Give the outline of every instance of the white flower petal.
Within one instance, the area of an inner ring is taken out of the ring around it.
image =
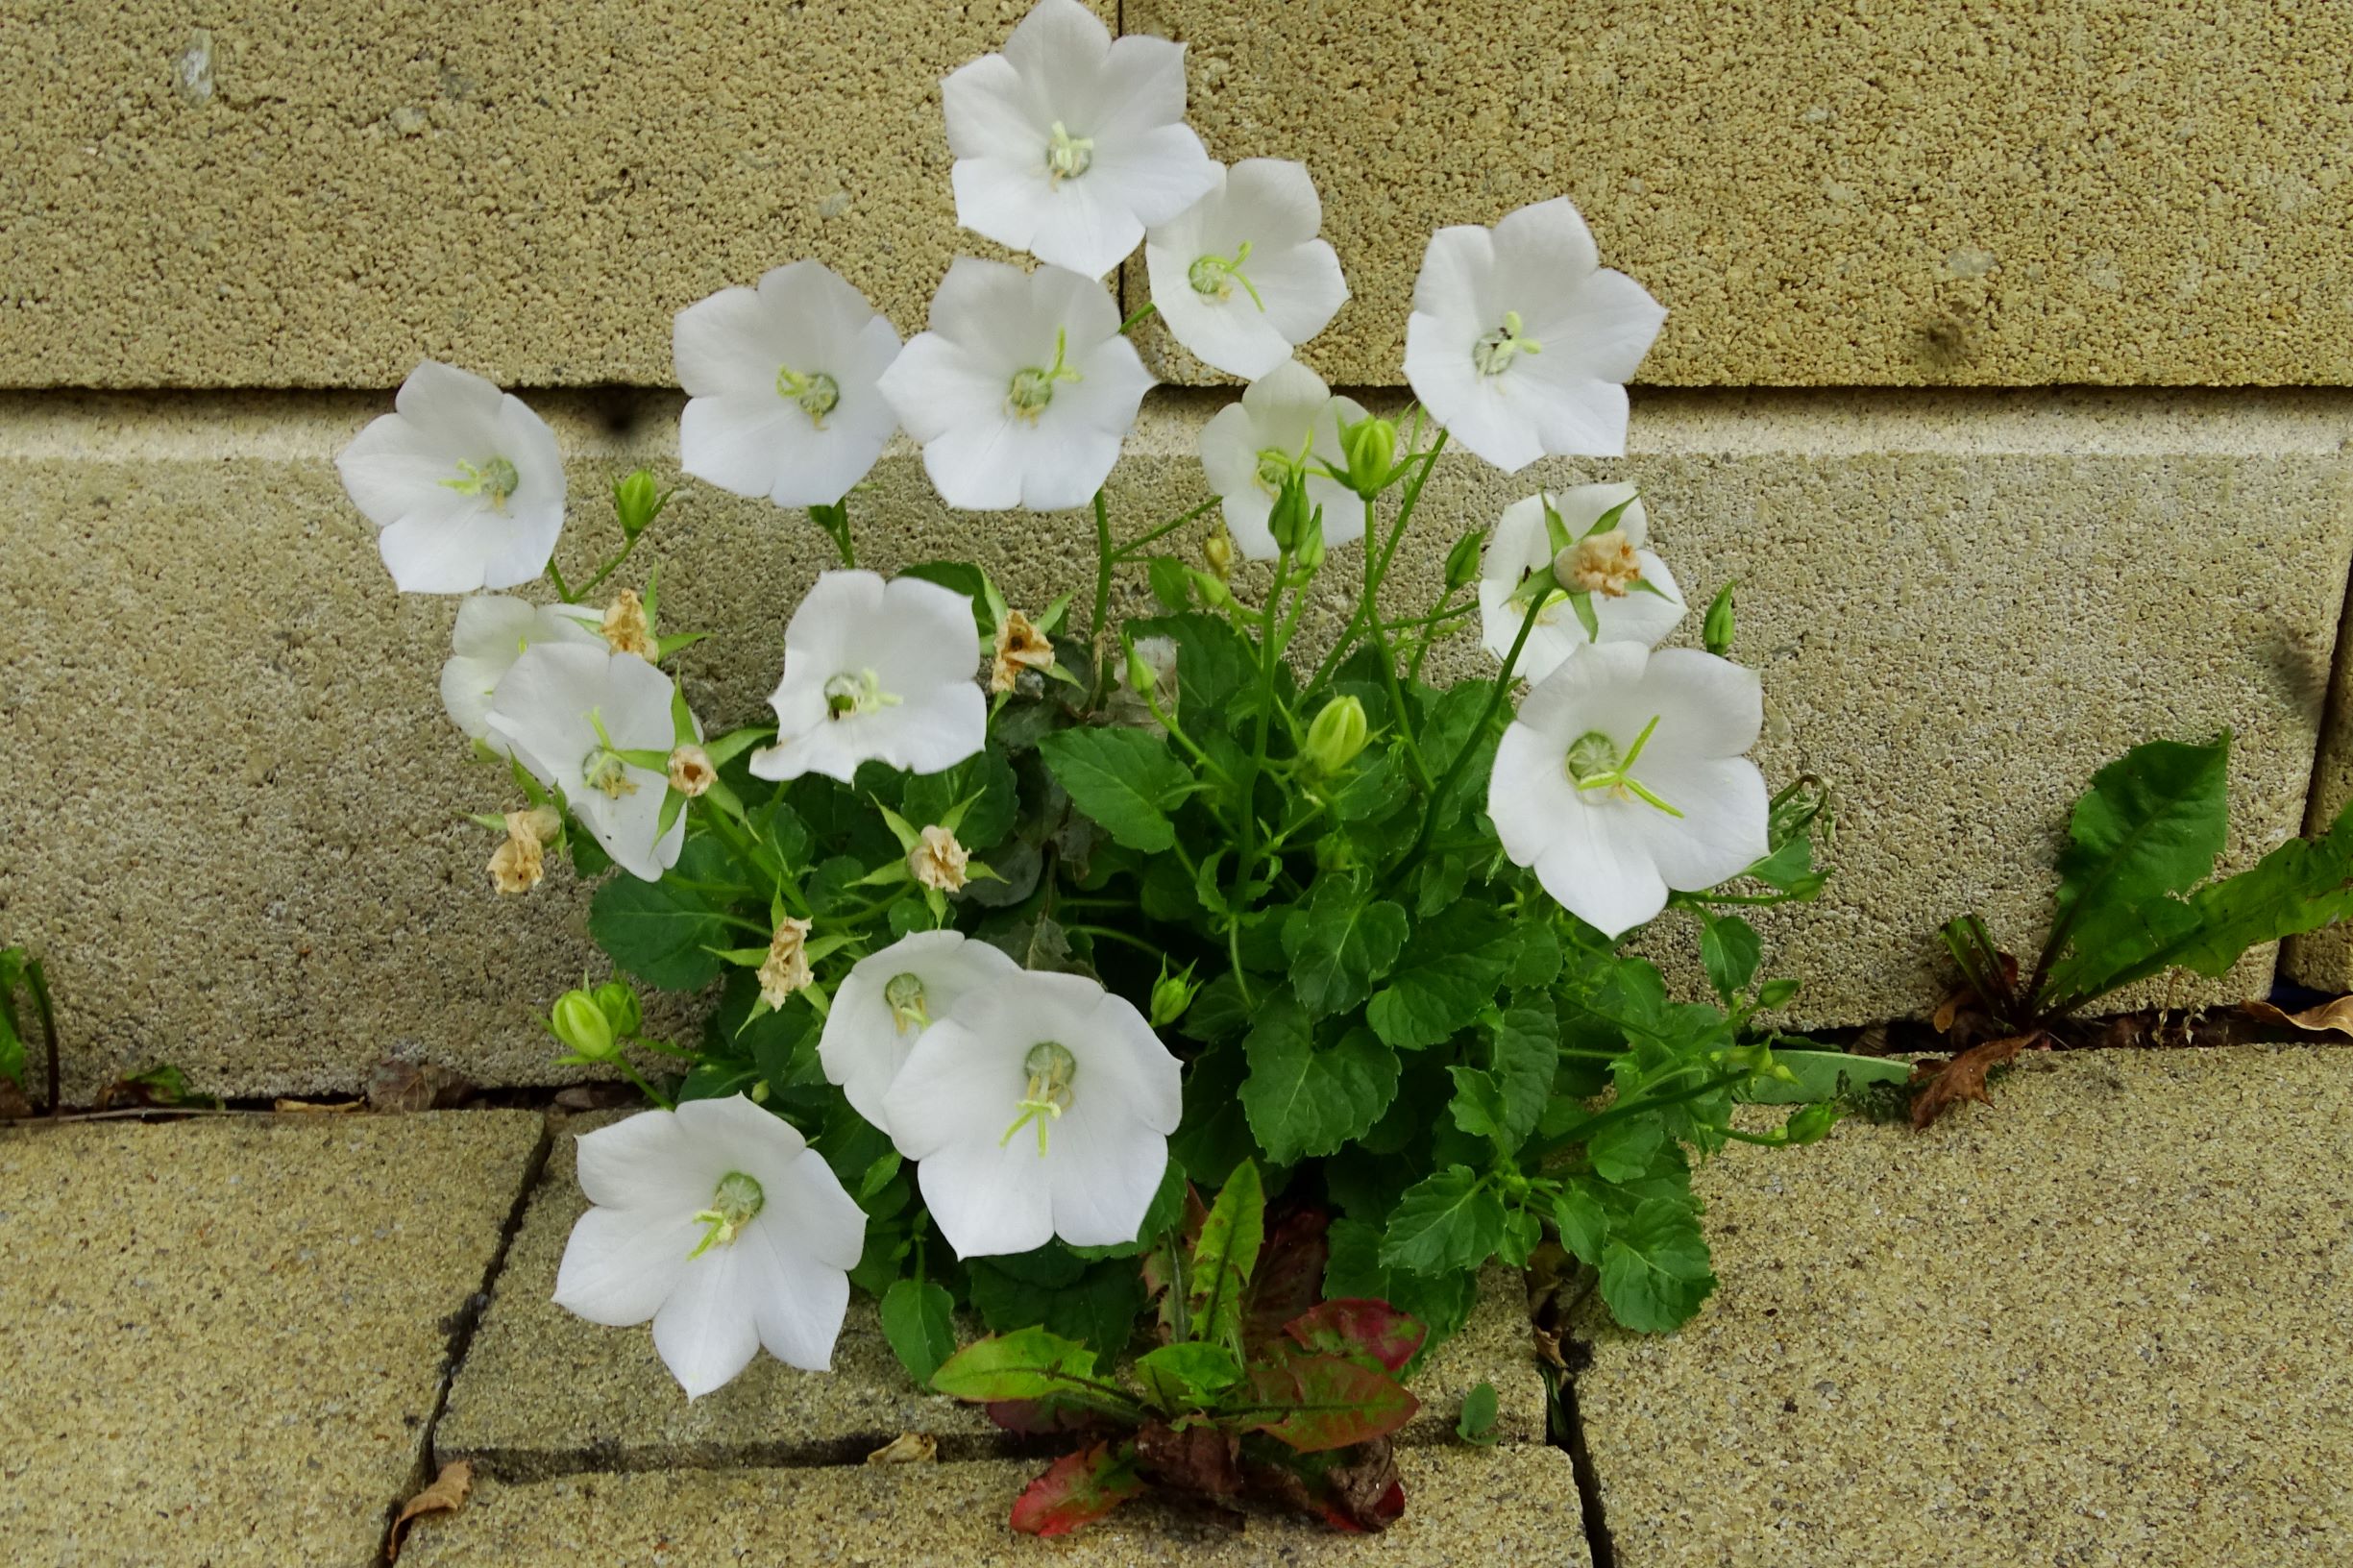
[[[820,1038],[820,1059],[827,1079],[840,1087],[854,1109],[871,1124],[890,1132],[884,1097],[926,1026],[912,1022],[902,1029],[886,996],[886,987],[900,974],[913,974],[922,987],[925,1014],[935,1021],[945,1015],[966,992],[1018,971],[1018,967],[1002,950],[951,930],[919,931],[859,961],[838,988]]]
[[[759,1349],[757,1320],[760,1287],[766,1283],[737,1245],[716,1246],[684,1266],[676,1286],[653,1318],[653,1338],[658,1354],[692,1401],[719,1388],[740,1374]]]
[[[918,577],[886,582],[871,572],[845,571],[822,574],[787,626],[785,669],[770,702],[778,719],[778,743],[752,755],[748,765],[757,777],[785,780],[814,771],[849,783],[860,762],[873,760],[919,772],[939,772],[978,751],[985,743],[986,702],[975,681],[979,637],[968,599]],[[873,695],[873,703],[835,717],[828,706],[827,685],[839,679]]]
[[[1052,1172],[1026,1129],[1000,1146],[994,1136],[949,1144],[922,1160],[918,1168],[919,1186],[931,1217],[959,1258],[1017,1254],[1033,1250],[1055,1237]]]
[[[753,1321],[759,1343],[780,1361],[805,1371],[824,1372],[832,1370],[832,1353],[846,1316],[849,1293],[848,1278],[842,1268],[824,1265],[799,1250],[782,1233],[781,1225],[764,1210],[733,1245],[745,1254],[741,1265],[756,1282],[752,1288]]]
[[[1611,939],[1656,917],[1664,909],[1668,891],[1642,840],[1613,824],[1609,813],[1582,809],[1561,824],[1560,834],[1532,869],[1548,894],[1569,911]]]
[[[595,1207],[585,1211],[575,1224],[561,1260],[552,1303],[590,1322],[610,1327],[628,1327],[653,1317],[677,1285],[701,1230],[690,1217],[710,1195],[707,1187],[693,1207],[623,1209]]]
[[[1505,296],[1505,307],[1513,307],[1510,297],[1522,294],[1536,296],[1578,282],[1599,267],[1599,252],[1589,229],[1569,198],[1560,197],[1521,207],[1499,220],[1491,232],[1497,286]]]
[[[678,858],[686,826],[683,814],[662,834],[657,821],[668,779],[660,772],[629,765],[622,775],[631,789],[615,798],[587,784],[583,765],[602,747],[589,714],[599,715],[614,748],[670,751],[675,740],[671,709],[674,686],[669,677],[640,657],[576,643],[539,643],[525,650],[493,691],[488,727],[538,779],[562,793],[572,813],[622,868],[643,880],[653,881]]]
[[[1646,758],[1735,757],[1755,745],[1762,729],[1762,682],[1756,672],[1719,656],[1693,649],[1663,649],[1649,655],[1641,682],[1642,705],[1667,715],[1645,752]]]
[[[1110,29],[1079,0],[1039,0],[1009,36],[1002,57],[1026,78],[1044,82],[1089,81],[1101,69],[1114,44]]]
[[[1545,454],[1532,406],[1507,398],[1499,384],[1507,379],[1481,377],[1472,357],[1477,336],[1432,315],[1418,311],[1409,318],[1405,371],[1413,392],[1458,441],[1492,466],[1513,473]]]
[[[1091,1115],[1084,1103],[1053,1125],[1049,1151],[1054,1234],[1073,1246],[1121,1245],[1134,1241],[1166,1169],[1166,1137],[1128,1118]]]
[[[1516,365],[1515,371],[1562,384],[1585,380],[1622,382],[1630,380],[1655,339],[1667,313],[1638,282],[1620,272],[1604,268],[1574,288],[1533,303],[1537,307],[1527,312],[1527,332],[1544,345],[1542,353]]]
[[[1677,819],[1642,802],[1611,802],[1622,806],[1666,885],[1679,891],[1701,892],[1737,875],[1768,854],[1769,796],[1760,771],[1745,758],[1653,758],[1647,749],[1639,774],[1647,787],[1683,814]]]
[[[577,1183],[593,1204],[611,1209],[650,1209],[662,1213],[701,1208],[708,1202],[715,1180],[704,1171],[692,1139],[674,1113],[647,1110],[576,1138]]]

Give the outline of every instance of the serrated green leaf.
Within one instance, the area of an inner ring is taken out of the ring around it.
[[[1385,1301],[1424,1324],[1428,1334],[1415,1360],[1426,1359],[1432,1349],[1461,1330],[1476,1301],[1477,1276],[1468,1271],[1426,1275],[1381,1262],[1382,1232],[1364,1219],[1344,1218],[1334,1221],[1327,1234],[1331,1250],[1323,1283],[1326,1299],[1356,1298]]]
[[[1404,1050],[1443,1043],[1471,1023],[1493,1003],[1497,990],[1517,951],[1507,921],[1487,904],[1467,898],[1416,928],[1392,970],[1387,985],[1371,997],[1366,1019],[1385,1042]]]
[[[1409,924],[1403,907],[1383,899],[1367,899],[1351,881],[1338,875],[1319,878],[1307,903],[1291,912],[1282,925],[1282,945],[1290,963],[1290,991],[1311,1017],[1318,1017],[1350,1010],[1369,996],[1372,982],[1386,973],[1406,943]]]
[[[1613,1228],[1600,1262],[1600,1288],[1617,1322],[1638,1332],[1666,1332],[1679,1327],[1690,1318],[1716,1285],[1704,1237],[1690,1208],[1665,1199],[1644,1200],[1626,1222]]]
[[[933,1376],[956,1352],[953,1329],[953,1298],[939,1284],[903,1279],[893,1284],[880,1300],[880,1319],[886,1340],[919,1387],[930,1388]]]
[[[993,1330],[1037,1325],[1109,1358],[1124,1350],[1132,1336],[1135,1319],[1144,1305],[1145,1293],[1139,1270],[1132,1259],[1087,1264],[1058,1246],[1048,1250],[1051,1265],[1042,1268],[1028,1262],[1037,1255],[968,1260],[966,1263],[972,1306]]]
[[[1537,1124],[1552,1091],[1559,1059],[1559,1027],[1557,1016],[1549,999],[1540,993],[1532,999],[1515,1004],[1504,1013],[1493,1038],[1494,1071],[1502,1100],[1501,1143],[1508,1151],[1516,1150]]]
[[[711,837],[689,837],[675,866],[657,882],[644,882],[633,876],[618,877],[601,886],[592,899],[589,933],[618,966],[658,989],[693,991],[718,977],[723,964],[714,949],[723,948],[732,930],[723,918],[724,904],[702,888],[728,883],[735,871],[725,848]]]
[[[1564,1187],[1554,1200],[1553,1214],[1564,1246],[1576,1257],[1590,1266],[1598,1266],[1607,1236],[1608,1218],[1603,1204],[1583,1183],[1578,1182]]]
[[[1147,581],[1154,598],[1171,614],[1182,614],[1190,608],[1190,575],[1187,564],[1171,555],[1152,555],[1147,562]]]
[[[1487,1261],[1502,1239],[1506,1219],[1501,1198],[1480,1174],[1465,1165],[1454,1164],[1409,1188],[1390,1216],[1380,1253],[1381,1262],[1425,1274],[1472,1269]]]
[[[1655,1114],[1646,1112],[1604,1124],[1585,1143],[1585,1152],[1597,1174],[1613,1183],[1633,1180],[1647,1172],[1665,1139],[1665,1128]]]
[[[1174,845],[1174,828],[1166,813],[1180,801],[1192,777],[1163,737],[1136,728],[1079,728],[1055,731],[1040,739],[1039,747],[1057,782],[1067,792],[1075,805],[1122,845],[1148,852],[1163,852]]]
[[[2061,883],[2056,901],[2062,925],[2110,907],[2128,907],[2160,894],[2183,892],[2209,875],[2228,830],[2226,799],[2228,735],[2203,747],[2161,741],[2139,746],[2096,774],[2090,791],[2076,803],[2070,824],[2069,843],[2060,859]]]
[[[1703,919],[1700,945],[1703,965],[1712,988],[1728,1006],[1749,987],[1762,960],[1762,940],[1750,922],[1736,916],[1705,916]]]
[[[1395,1052],[1365,1028],[1349,1029],[1337,1042],[1318,1047],[1311,1023],[1296,1000],[1280,992],[1260,1007],[1257,1022],[1243,1044],[1250,1071],[1240,1087],[1240,1099],[1252,1132],[1270,1159],[1285,1165],[1305,1157],[1330,1155],[1370,1129],[1396,1096],[1400,1069]]]
[[[1248,643],[1220,616],[1193,612],[1126,622],[1123,628],[1131,638],[1167,637],[1178,646],[1177,678],[1179,695],[1187,729],[1194,728],[1194,716],[1214,712],[1258,678],[1255,662]]]
[[[943,822],[961,804],[965,813],[953,828],[960,843],[969,853],[984,853],[1002,843],[1015,826],[1018,804],[1017,783],[1011,763],[1001,750],[992,747],[943,772],[909,778],[900,804],[906,819],[918,827]]]

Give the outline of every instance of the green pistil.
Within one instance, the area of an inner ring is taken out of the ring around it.
[[[483,497],[496,509],[503,509],[507,501],[519,489],[520,478],[514,465],[503,456],[492,456],[479,466],[462,459],[457,462],[458,478],[440,480],[441,485],[464,495]]]
[[[706,1226],[705,1235],[688,1257],[691,1262],[715,1246],[730,1245],[764,1207],[764,1192],[758,1181],[742,1172],[729,1172],[717,1184],[712,1206],[692,1215],[694,1222]]]
[[[1542,344],[1522,334],[1522,318],[1517,311],[1507,311],[1500,328],[1482,336],[1473,347],[1474,364],[1482,375],[1491,377],[1503,374],[1519,354],[1534,355],[1541,352]]]
[[[843,672],[829,678],[823,688],[829,720],[841,720],[856,714],[871,712],[899,704],[902,698],[880,690],[878,676],[872,669],[857,672]]]
[[[1081,380],[1080,373],[1066,367],[1066,329],[1058,328],[1053,364],[1045,368],[1029,367],[1017,372],[1012,379],[1007,399],[1009,411],[1034,425],[1052,401],[1057,382]]]
[[[1055,121],[1051,126],[1045,159],[1051,184],[1059,184],[1063,180],[1080,178],[1091,165],[1093,142],[1091,138],[1070,136],[1062,121]]]
[[[601,721],[601,710],[591,709],[587,717],[598,738],[598,745],[587,752],[580,765],[583,782],[613,800],[636,793],[637,784],[627,776],[627,763],[615,747]]]
[[[804,374],[795,371],[789,366],[779,366],[775,388],[781,398],[796,403],[810,419],[813,426],[821,429],[823,418],[838,406],[840,396],[838,382],[831,375],[821,372]]]
[[[1050,1041],[1034,1043],[1024,1058],[1024,1069],[1028,1076],[1026,1093],[1016,1105],[1021,1113],[1000,1139],[1000,1147],[1005,1147],[1023,1126],[1036,1122],[1038,1147],[1041,1158],[1047,1152],[1049,1123],[1060,1118],[1073,1103],[1072,1086],[1076,1068],[1075,1057],[1063,1044]]]
[[[926,1008],[925,987],[919,976],[911,972],[900,972],[885,985],[884,998],[891,1009],[896,1031],[903,1035],[911,1025],[919,1029],[927,1028],[930,1020]]]
[[[1654,716],[1621,759],[1613,741],[1600,730],[1588,731],[1572,742],[1565,756],[1565,768],[1579,791],[1607,790],[1620,798],[1634,797],[1672,817],[1679,819],[1684,815],[1633,777],[1630,772],[1664,716]]]
[[[1262,312],[1265,309],[1262,300],[1242,268],[1251,255],[1253,242],[1244,240],[1231,257],[1205,254],[1190,263],[1188,273],[1189,283],[1197,294],[1222,301],[1230,299],[1238,283]]]

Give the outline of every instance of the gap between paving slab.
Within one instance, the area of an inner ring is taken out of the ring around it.
[[[652,1349],[649,1329],[608,1329],[573,1317],[551,1301],[556,1269],[573,1224],[587,1205],[575,1177],[574,1135],[615,1119],[603,1115],[558,1119],[550,1155],[481,1325],[451,1388],[433,1441],[438,1459],[472,1458],[486,1472],[510,1480],[535,1480],[576,1472],[755,1465],[817,1465],[854,1462],[905,1431],[932,1434],[945,1458],[976,1459],[1001,1456],[1013,1446],[977,1409],[915,1388],[889,1348],[871,1300],[854,1298],[828,1375],[799,1372],[763,1354],[733,1384],[689,1403]],[[1449,1442],[1462,1398],[1483,1380],[1499,1390],[1499,1430],[1506,1444],[1540,1444],[1546,1437],[1546,1403],[1517,1274],[1495,1268],[1483,1279],[1480,1301],[1466,1329],[1433,1353],[1410,1384],[1424,1407],[1400,1439],[1407,1444]]]

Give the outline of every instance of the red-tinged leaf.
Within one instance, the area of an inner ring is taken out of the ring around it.
[[[1238,1463],[1239,1441],[1236,1434],[1208,1424],[1195,1424],[1180,1430],[1164,1422],[1153,1421],[1139,1429],[1135,1442],[1140,1468],[1158,1484],[1219,1500],[1231,1498],[1240,1491],[1244,1481]]]
[[[1358,1359],[1368,1357],[1390,1373],[1400,1371],[1419,1350],[1427,1335],[1422,1323],[1383,1301],[1359,1298],[1343,1298],[1323,1302],[1287,1324],[1284,1331],[1300,1346],[1313,1353]]]
[[[1051,1398],[990,1402],[983,1407],[989,1419],[1000,1429],[1018,1435],[1033,1436],[1073,1433],[1103,1430],[1113,1425],[1109,1417],[1096,1410]]]
[[[1110,1513],[1115,1507],[1145,1490],[1147,1484],[1138,1471],[1134,1445],[1101,1443],[1061,1458],[1030,1483],[1013,1505],[1010,1523],[1015,1531],[1044,1537],[1065,1535]]]
[[[1405,1497],[1391,1443],[1384,1439],[1334,1453],[1299,1454],[1254,1444],[1244,1445],[1243,1471],[1252,1493],[1300,1511],[1313,1513],[1337,1530],[1353,1532],[1380,1531],[1403,1515]]]
[[[1185,1318],[1188,1265],[1209,1213],[1196,1189],[1189,1182],[1176,1244],[1165,1235],[1142,1257],[1140,1267],[1149,1302],[1155,1307],[1157,1335],[1164,1344],[1176,1340]]]
[[[1403,1427],[1418,1409],[1418,1399],[1379,1366],[1338,1356],[1295,1353],[1284,1361],[1251,1368],[1248,1380],[1254,1403],[1270,1409],[1252,1412],[1251,1425],[1297,1451],[1310,1454],[1380,1439]]]
[[[1250,1289],[1244,1327],[1245,1352],[1253,1353],[1281,1335],[1287,1322],[1318,1304],[1330,1257],[1326,1233],[1330,1217],[1324,1210],[1294,1208],[1268,1228]]]

